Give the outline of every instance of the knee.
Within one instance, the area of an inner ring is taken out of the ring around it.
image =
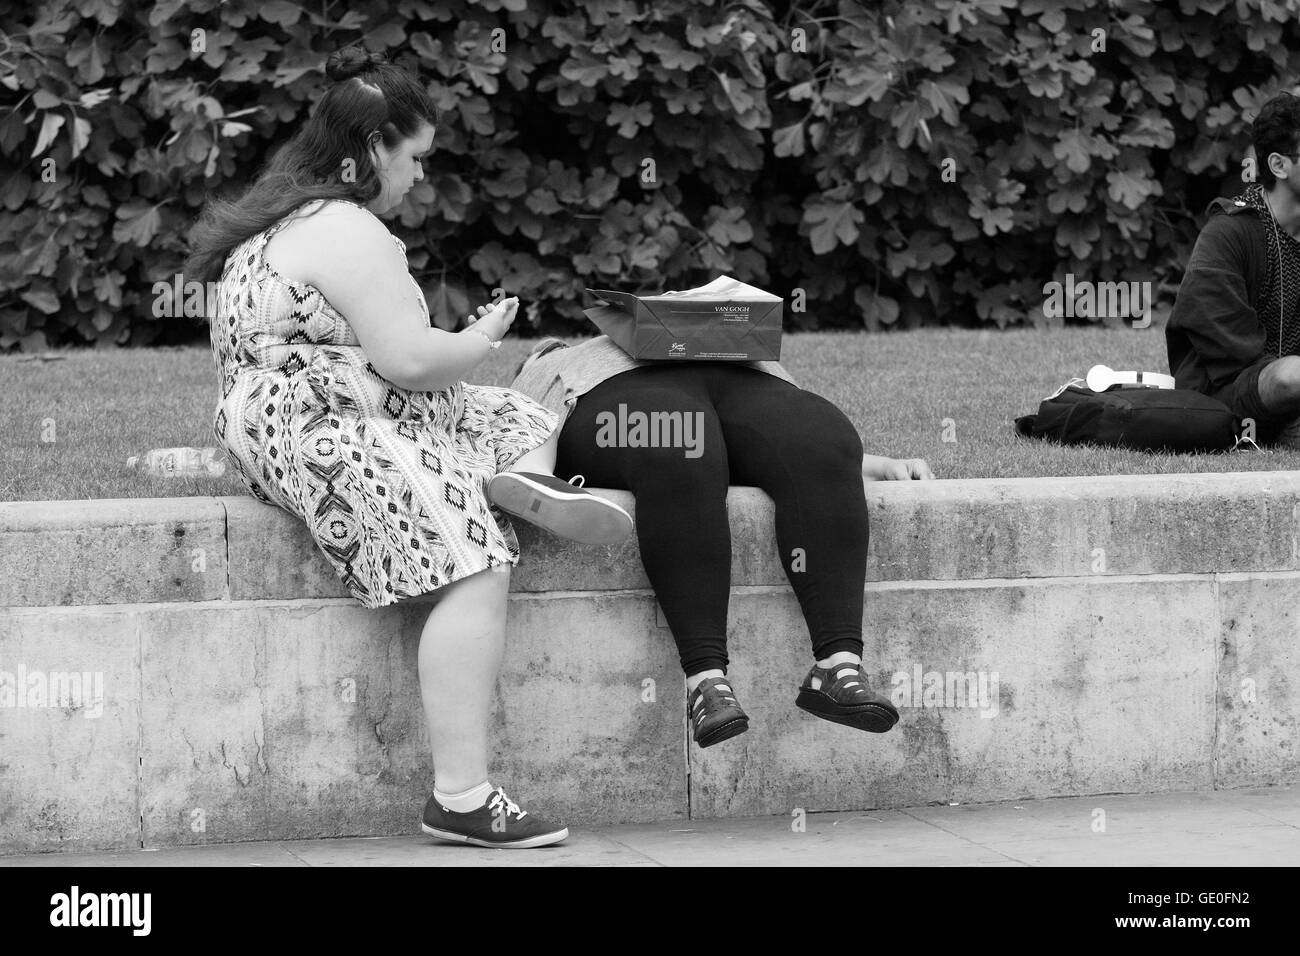
[[[1267,391],[1272,392],[1275,398],[1291,404],[1300,399],[1300,356],[1289,355],[1283,357],[1268,365],[1262,374],[1263,384],[1267,386]]]
[[[692,457],[682,448],[657,450],[655,454],[640,456],[633,473],[628,476],[628,487],[636,494],[658,490],[674,494],[702,497],[713,495],[725,497],[730,479],[726,450],[721,441],[703,442],[697,456]]]
[[[864,451],[862,440],[855,426],[838,408],[827,402],[821,414],[810,417],[795,450],[795,460],[810,468],[825,472],[833,472],[846,469],[860,475]]]

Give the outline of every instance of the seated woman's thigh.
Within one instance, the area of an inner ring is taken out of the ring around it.
[[[843,411],[826,398],[757,371],[752,377],[728,389],[716,402],[721,427],[731,455],[733,473],[746,471],[751,461],[763,466],[774,458],[796,465],[842,460],[851,468],[860,469],[863,451],[861,438],[856,427]]]
[[[698,386],[688,369],[674,367],[671,374],[658,374],[659,369],[638,369],[612,378],[580,398],[564,424],[559,442],[557,467],[561,471],[583,474],[589,484],[635,489],[639,480],[651,475],[701,483],[726,481],[726,449],[716,412],[706,391]]]

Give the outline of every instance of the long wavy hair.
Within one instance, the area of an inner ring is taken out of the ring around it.
[[[230,252],[249,238],[271,226],[308,201],[319,199],[346,199],[364,205],[378,196],[383,185],[368,148],[376,133],[390,150],[404,139],[417,134],[424,124],[436,125],[437,111],[426,91],[410,73],[355,44],[330,54],[325,71],[331,83],[308,120],[273,156],[252,185],[237,200],[210,197],[189,235],[190,255],[186,264],[187,277],[205,282],[219,280]]]

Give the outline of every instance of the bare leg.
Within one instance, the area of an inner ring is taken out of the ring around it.
[[[494,476],[488,484],[487,493],[489,501],[507,514],[527,521],[558,536],[586,544],[611,545],[623,540],[633,529],[632,517],[618,505],[565,483],[554,475],[559,435],[558,428],[542,445],[523,455],[504,472]]]
[[[425,623],[418,652],[418,668],[426,719],[428,723],[437,789],[448,793],[466,790],[487,780],[488,725],[496,682],[503,655],[507,597],[510,578],[509,565],[488,570],[447,585]]]
[[[558,427],[543,444],[522,456],[507,470],[514,472],[527,472],[548,475],[553,475],[556,461],[557,447],[560,430]]]

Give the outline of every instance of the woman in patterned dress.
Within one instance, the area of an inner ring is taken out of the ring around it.
[[[496,348],[513,320],[519,302],[511,298],[480,310],[458,334],[432,328],[421,290],[407,271],[404,246],[375,215],[392,210],[422,174],[421,159],[433,146],[435,110],[422,86],[407,72],[354,46],[331,55],[326,72],[332,82],[310,118],[237,202],[210,200],[191,238],[190,275],[221,282],[210,334],[222,384],[213,429],[249,492],[300,517],[353,596],[370,609],[436,590],[440,597],[424,625],[419,650],[419,673],[435,768],[434,788],[421,827],[438,838],[487,846],[527,847],[559,842],[569,831],[524,812],[487,779],[488,727],[492,695],[503,652],[509,571],[519,558],[518,542],[503,509],[585,543],[613,543],[631,532],[631,518],[616,506],[553,478],[557,419],[539,404],[509,389],[466,384],[460,379]]]

